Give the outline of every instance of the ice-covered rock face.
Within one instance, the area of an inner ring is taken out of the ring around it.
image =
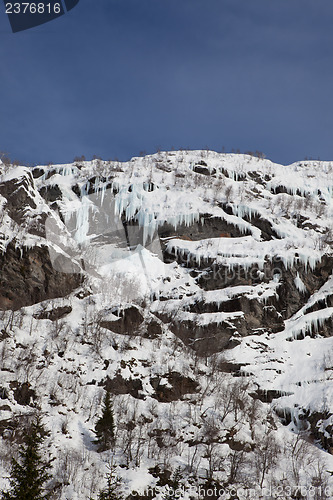
[[[94,385],[111,388],[117,394],[129,394],[141,401],[153,395],[159,403],[179,392],[170,388],[175,377],[151,376],[145,366],[140,381],[135,368],[150,349],[149,341],[180,341],[184,350],[205,359],[213,359],[221,370],[225,367],[257,385],[254,396],[271,404],[290,427],[305,427],[303,415],[318,415],[309,422],[312,434],[332,445],[327,436],[332,424],[332,412],[326,410],[333,407],[331,386],[333,338],[332,334],[333,300],[332,266],[333,262],[333,164],[326,162],[303,162],[285,166],[249,156],[222,154],[206,151],[181,151],[161,153],[121,163],[98,160],[30,169],[13,167],[0,175],[1,222],[0,231],[0,308],[4,310],[31,305],[24,313],[42,330],[46,321],[53,322],[53,306],[47,302],[42,305],[46,310],[39,311],[39,302],[50,298],[65,297],[54,310],[66,313],[50,327],[52,340],[60,338],[58,322],[84,338],[83,345],[100,356],[118,342],[118,336],[144,339],[141,358],[116,367],[109,360],[83,381],[94,391]],[[177,362],[168,350],[166,357],[170,366]],[[85,353],[77,357],[88,365]],[[184,374],[185,385],[195,387]],[[58,349],[62,358],[67,345]]]
[[[98,247],[107,246],[106,240],[117,247],[114,257],[121,256],[120,247],[148,246],[155,241],[154,253],[160,257],[160,240],[167,260],[170,253],[183,261],[196,261],[196,267],[202,267],[211,258],[216,265],[224,266],[231,270],[241,266],[246,271],[256,266],[261,272],[265,265],[278,261],[278,271],[300,265],[305,271],[316,268],[332,240],[332,186],[328,181],[333,166],[324,162],[297,163],[287,167],[244,155],[223,155],[211,152],[174,152],[133,159],[127,163],[95,161],[62,166],[38,167],[33,171],[37,188],[47,201],[57,207],[73,242],[81,247],[77,253],[89,265],[105,262],[105,253],[96,254]],[[299,275],[294,285],[300,293],[307,294],[301,285],[302,279]],[[64,237],[62,226],[57,230]]]
[[[236,333],[243,335],[265,328],[273,332],[281,329],[282,323],[304,305],[311,294],[325,283],[331,267],[332,221],[332,187],[330,180],[333,166],[327,162],[296,163],[287,167],[244,155],[229,155],[198,151],[158,153],[144,158],[135,158],[126,163],[95,161],[30,169],[21,167],[13,168],[3,175],[0,187],[3,203],[3,251],[10,241],[21,249],[43,244],[47,247],[52,268],[55,272],[73,275],[79,273],[84,274],[96,293],[103,288],[104,295],[114,295],[115,283],[126,283],[119,292],[119,300],[138,301],[163,295],[168,287],[173,299],[188,294],[196,296],[211,290],[242,286],[254,287],[263,282],[275,293],[267,293],[267,301],[254,299],[261,309],[259,315],[248,312],[259,308],[245,307],[244,299],[230,302],[231,312],[243,312],[244,320],[237,319],[237,328],[226,326],[230,338]],[[174,272],[180,273],[191,285],[178,285]],[[172,280],[171,286],[166,286],[165,277]],[[36,293],[37,301],[43,297],[42,293]],[[225,344],[217,342],[216,350]],[[107,293],[107,280],[111,285]]]
[[[46,220],[45,226],[47,239],[50,243],[50,255],[53,265],[58,271],[72,273],[73,263],[77,261],[81,263],[94,291],[98,293],[102,287],[105,293],[105,278],[110,280],[110,294],[114,295],[113,277],[117,276],[118,284],[123,285],[120,294],[119,300],[123,301],[126,295],[128,303],[140,299],[148,294],[152,295],[157,284],[156,278],[165,276],[165,272],[162,251],[158,234],[155,227],[148,221],[143,220],[142,224],[136,225],[130,223],[138,209],[130,205],[140,204],[142,193],[131,184],[132,198],[125,194],[124,198],[129,198],[125,204],[123,197],[119,200],[111,185],[108,189],[106,183],[97,183],[94,191],[88,195],[90,182],[81,187],[79,199],[69,203],[64,211],[64,223],[58,220],[51,214]],[[121,219],[126,205],[126,219]],[[71,258],[65,260],[64,255]]]

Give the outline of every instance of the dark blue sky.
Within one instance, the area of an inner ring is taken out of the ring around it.
[[[222,149],[261,150],[274,161],[289,163],[309,157],[333,160],[333,0],[82,0],[70,13],[45,25],[12,35],[3,4],[0,5],[0,49],[1,67],[0,150],[8,153],[10,157],[30,164],[72,161],[75,155],[84,155],[89,159],[95,154],[107,159],[118,157],[122,160],[138,155],[140,151],[155,152],[157,148],[166,149],[185,147],[196,149],[208,147],[218,151]]]

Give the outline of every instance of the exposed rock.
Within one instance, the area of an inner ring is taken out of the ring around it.
[[[17,309],[24,306],[28,306],[42,301],[48,299],[65,296],[75,289],[82,281],[82,276],[78,273],[73,274],[56,271],[52,265],[47,247],[46,246],[19,249],[15,247],[14,243],[10,243],[7,247],[6,252],[0,256],[0,309]]]
[[[133,335],[138,334],[137,329],[142,323],[144,318],[140,312],[135,306],[131,306],[122,311],[119,320],[113,321],[101,321],[100,324],[101,327],[106,328],[116,333],[122,334]]]
[[[310,423],[311,435],[319,442],[321,446],[331,454],[333,454],[333,426],[327,423],[332,414],[330,411],[316,412],[312,412],[312,413],[308,410],[303,410],[303,416],[300,418]]]
[[[222,289],[230,286],[249,285],[255,285],[259,283],[268,282],[273,279],[274,267],[269,263],[265,263],[262,276],[259,268],[257,264],[253,264],[252,266],[246,267],[241,262],[231,270],[228,266],[213,263],[205,268],[203,273],[200,273],[197,281],[200,287],[204,290],[213,290]]]
[[[234,451],[244,451],[248,453],[252,451],[252,447],[250,443],[236,440],[235,440],[231,438],[226,440],[226,444],[228,444],[229,448]]]
[[[308,272],[301,263],[295,263],[294,267],[286,268],[280,259],[265,262],[262,273],[256,265],[244,269],[241,263],[235,269],[231,270],[222,265],[213,264],[198,276],[198,284],[205,290],[215,290],[225,288],[229,286],[252,285],[271,281],[275,273],[281,276],[280,285],[277,289],[278,298],[267,304],[261,304],[255,300],[249,300],[244,297],[233,299],[230,305],[231,309],[242,310],[247,317],[250,325],[258,319],[264,322],[264,326],[271,324],[271,331],[279,331],[283,325],[282,321],[289,318],[306,303],[310,295],[321,287],[327,280],[331,272],[333,264],[333,257],[325,255],[312,272]],[[304,284],[306,292],[299,291],[295,283],[297,273]],[[229,308],[228,304],[222,304],[220,308]],[[267,305],[274,306],[267,310]],[[252,320],[248,314],[252,312]],[[199,304],[192,307],[200,307]]]
[[[182,321],[175,321],[169,324],[170,330],[187,345],[193,349],[199,354],[205,356],[210,355],[235,346],[235,342],[230,342],[237,330],[245,330],[244,319],[242,318],[238,318],[233,321],[223,321],[220,323],[211,323],[202,326],[198,325],[193,321],[184,320]]]
[[[223,237],[238,237],[252,234],[246,230],[242,232],[237,226],[227,222],[227,221],[220,217],[212,216],[208,214],[202,214],[200,217],[200,221],[194,223],[189,226],[182,224],[178,225],[176,230],[171,224],[165,223],[158,228],[158,233],[161,238],[169,238],[173,236],[183,239],[187,238],[194,241],[210,238]]]
[[[247,334],[254,333],[259,329],[263,328],[273,333],[284,330],[284,322],[282,317],[276,309],[277,304],[275,300],[270,303],[261,302],[254,298],[249,298],[244,295],[240,295],[219,303],[200,301],[196,301],[190,305],[189,311],[199,314],[213,312],[242,312],[244,316],[244,322],[238,322],[237,330],[243,335]]]
[[[161,376],[155,377],[150,378],[150,382],[155,391],[155,397],[158,401],[163,402],[169,402],[177,400],[182,398],[185,394],[198,392],[199,388],[199,384],[192,379],[184,376],[177,372],[170,372],[165,375]],[[160,383],[162,378],[167,378],[167,384]]]
[[[158,337],[162,334],[162,328],[160,324],[156,320],[152,319],[151,319],[144,330],[143,337],[146,338],[150,339],[154,339]]]
[[[271,223],[266,219],[259,215],[257,215],[250,217],[244,214],[243,219],[245,220],[261,230],[261,236],[263,240],[268,241],[274,239],[280,239],[280,237],[278,233],[274,230]]]
[[[279,299],[278,304],[278,309],[286,320],[288,319],[306,303],[310,295],[323,286],[332,272],[333,264],[333,256],[324,255],[322,259],[311,272],[307,272],[300,263],[296,263],[293,268],[285,269],[285,268],[282,262],[275,262],[275,267],[281,269],[282,283],[278,290]],[[298,290],[295,284],[295,278],[298,273],[306,288],[306,293],[303,293]]]
[[[39,168],[37,167],[32,169],[32,174],[34,178],[38,178],[45,174],[45,172],[43,168]]]
[[[25,175],[20,177],[17,179],[13,179],[0,183],[0,194],[6,198],[7,202],[6,208],[11,218],[19,224],[23,223],[25,219],[25,213],[28,208],[36,209],[36,204],[31,193],[33,188],[33,179],[30,172],[26,171]]]
[[[0,420],[0,436],[4,439],[20,444],[23,442],[26,436],[27,430],[30,426],[31,416],[28,412],[27,414],[14,414],[10,419]],[[10,411],[9,409],[5,411]]]
[[[37,319],[48,319],[52,321],[55,321],[61,319],[65,316],[72,312],[72,307],[70,306],[64,306],[60,307],[54,308],[52,310],[48,311],[43,311],[33,316]]]
[[[223,361],[220,361],[218,365],[218,369],[223,372],[228,373],[232,373],[236,376],[240,376],[242,367],[244,367],[248,365],[245,363],[235,363]]]
[[[277,399],[287,395],[291,395],[293,393],[287,393],[282,391],[274,390],[264,390],[260,388],[258,388],[255,392],[250,394],[254,399],[258,399],[263,402],[266,403],[270,403],[275,399]]]
[[[333,307],[333,294],[331,295],[327,295],[324,299],[320,299],[310,306],[306,307],[304,313],[308,314],[309,313],[325,309],[328,307]]]
[[[207,164],[202,160],[201,160],[193,167],[193,171],[197,173],[209,176],[211,175],[215,175],[216,173],[216,169],[214,168],[209,168]]]
[[[46,201],[51,203],[61,199],[62,197],[62,193],[58,185],[51,185],[53,186],[42,187],[39,191],[41,195]]]
[[[81,194],[81,191],[78,185],[76,183],[73,187],[72,185],[72,188],[71,188],[73,192],[78,196],[76,197],[80,198]]]
[[[15,390],[13,392],[14,398],[18,404],[25,406],[31,405],[36,398],[36,394],[34,390],[30,388],[30,384],[26,382],[22,384],[20,384],[17,382],[11,382],[10,385],[11,388]]]
[[[278,416],[280,420],[283,425],[288,425],[291,423],[292,419],[292,413],[290,409],[291,408],[284,408],[286,407],[281,408],[279,407],[275,407],[274,411]]]
[[[99,383],[98,385],[103,386],[106,390],[111,392],[111,393],[116,395],[123,394],[129,394],[134,397],[139,399],[143,399],[143,396],[139,394],[139,391],[142,391],[143,388],[141,380],[137,378],[135,379],[124,379],[119,373],[114,379],[110,379],[108,375],[105,380]]]

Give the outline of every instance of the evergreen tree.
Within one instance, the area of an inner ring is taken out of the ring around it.
[[[110,394],[107,390],[104,400],[104,406],[102,410],[102,415],[97,421],[95,427],[96,440],[93,442],[98,445],[98,451],[104,451],[109,449],[114,446],[115,438],[115,430],[113,409]]]
[[[123,497],[120,491],[121,479],[116,473],[116,468],[112,461],[108,466],[109,471],[106,476],[107,480],[107,484],[106,488],[100,491],[98,496],[98,500],[122,500]]]
[[[50,497],[45,492],[44,484],[52,477],[47,473],[50,467],[50,462],[43,459],[40,448],[47,434],[38,417],[25,436],[23,444],[19,452],[19,460],[12,459],[12,464],[10,482],[10,490],[2,493],[2,500],[45,500]]]
[[[180,491],[182,486],[181,482],[182,476],[181,467],[177,467],[174,472],[168,487],[167,491],[163,497],[163,500],[177,500],[182,496]]]

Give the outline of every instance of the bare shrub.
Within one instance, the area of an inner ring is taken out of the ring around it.
[[[279,447],[275,438],[273,430],[267,426],[264,434],[261,439],[256,442],[254,453],[256,475],[261,489],[263,487],[264,481],[267,475],[276,465],[278,461],[279,455]]]

